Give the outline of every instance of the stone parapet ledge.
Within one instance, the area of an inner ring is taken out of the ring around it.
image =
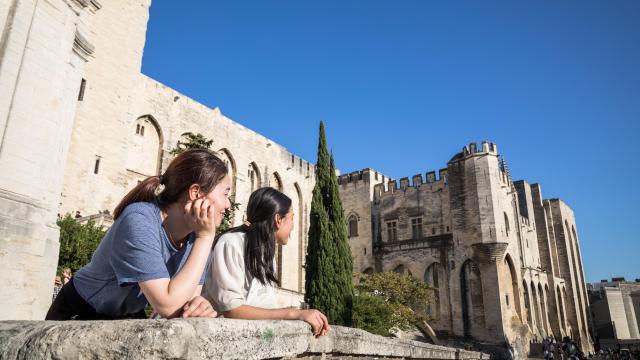
[[[419,359],[490,359],[487,354],[412,341],[378,336],[359,329],[336,326],[324,337],[316,338],[311,334],[309,325],[300,321],[255,321],[224,319],[175,319],[171,320],[71,321],[64,322],[44,321],[0,321],[0,359],[216,359],[251,359],[311,357],[343,358],[362,357]]]

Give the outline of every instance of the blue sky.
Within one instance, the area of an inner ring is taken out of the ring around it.
[[[304,1],[153,1],[143,62],[143,72],[208,106],[219,107],[226,116],[282,144],[295,154],[314,162],[319,119],[325,120],[329,144],[335,152],[337,166],[345,173],[370,166],[396,179],[441,168],[464,144],[489,140],[497,143],[515,178],[541,184],[544,198],[560,197],[575,210],[587,282],[615,276],[640,279],[640,238],[635,227],[640,196],[637,183],[640,163],[640,1],[393,1],[363,0],[310,2]]]

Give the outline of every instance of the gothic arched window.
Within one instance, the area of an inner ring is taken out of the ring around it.
[[[349,219],[348,223],[349,225],[349,237],[357,237],[358,235],[358,221],[356,216],[354,215],[352,215]]]

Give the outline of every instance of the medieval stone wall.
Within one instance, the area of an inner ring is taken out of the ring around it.
[[[88,27],[101,8],[97,1],[52,0],[48,1],[24,0],[0,1],[0,262],[3,267],[5,281],[0,285],[0,319],[42,319],[49,305],[59,248],[56,220],[65,163],[83,71],[93,52],[92,37]]]
[[[349,238],[349,244],[351,248],[353,259],[353,270],[357,273],[369,273],[374,271],[375,265],[373,254],[373,245],[372,210],[371,203],[373,200],[373,188],[378,184],[384,184],[388,179],[386,176],[372,169],[364,169],[364,170],[343,175],[338,178],[342,203],[344,208],[350,210],[345,212],[345,218],[347,222]]]
[[[559,338],[570,334],[588,351],[591,347],[585,327],[581,324],[585,316],[584,280],[573,214],[569,207],[559,201],[543,201],[539,185],[520,181],[514,182],[505,161],[501,159],[495,144],[485,142],[480,146],[471,144],[455,155],[439,173],[429,172],[424,180],[420,175],[380,184],[373,187],[373,201],[368,201],[372,193],[347,186],[341,187],[341,195],[345,200],[345,211],[364,211],[368,204],[371,210],[373,232],[369,240],[374,246],[375,271],[395,271],[410,274],[435,288],[436,300],[431,309],[434,329],[442,335],[467,336],[483,341],[519,343],[523,339],[541,338],[552,334]],[[565,243],[561,225],[566,220],[564,227],[570,229],[572,240]],[[363,257],[354,251],[354,258]],[[359,247],[364,239],[358,239]]]
[[[283,288],[303,292],[304,282],[303,267],[308,225],[308,213],[314,181],[314,165],[287,151],[284,147],[228,118],[217,108],[212,109],[140,73],[140,69],[148,14],[149,1],[121,1],[106,3],[93,24],[96,49],[94,59],[88,64],[85,76],[86,88],[83,100],[78,103],[69,156],[67,161],[60,213],[73,213],[78,210],[85,217],[106,210],[112,211],[123,196],[141,180],[149,176],[159,175],[167,166],[171,159],[170,151],[185,132],[200,133],[212,140],[214,149],[227,164],[232,178],[232,196],[240,207],[235,213],[234,225],[242,224],[249,196],[252,191],[263,186],[271,186],[282,191],[292,199],[294,208],[294,230],[287,245],[279,249],[277,262]]]

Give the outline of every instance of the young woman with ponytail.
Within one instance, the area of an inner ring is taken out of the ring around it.
[[[216,309],[228,318],[263,320],[267,319],[278,320],[303,320],[310,324],[314,335],[319,336],[325,335],[330,328],[326,316],[317,310],[303,310],[291,308],[275,309],[275,295],[273,285],[281,284],[274,271],[274,259],[275,249],[278,244],[286,245],[293,227],[293,209],[291,199],[273,188],[265,187],[251,193],[247,207],[247,220],[243,225],[231,229],[220,236],[214,245],[211,266],[203,291],[204,296],[209,299]]]
[[[163,175],[150,177],[140,183],[124,197],[114,211],[114,223],[104,237],[93,255],[90,263],[76,272],[70,282],[65,284],[49,310],[46,320],[145,318],[144,309],[148,303],[163,317],[215,317],[216,313],[209,302],[200,295],[210,252],[214,239],[216,227],[220,225],[225,211],[230,205],[229,201],[230,181],[225,164],[208,150],[197,149],[183,152],[172,161]]]

